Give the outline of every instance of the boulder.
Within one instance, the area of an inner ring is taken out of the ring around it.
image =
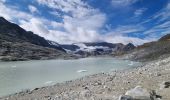
[[[145,89],[140,86],[136,86],[135,88],[130,90],[125,93],[126,96],[132,97],[132,99],[119,99],[122,100],[153,100],[151,99],[152,97],[151,96],[153,95],[149,94],[151,93],[146,90],[148,89]]]

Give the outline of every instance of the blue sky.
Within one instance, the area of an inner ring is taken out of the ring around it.
[[[130,42],[135,43],[133,44],[139,45],[146,42],[153,41],[170,32],[170,0],[0,0],[0,16],[4,17],[9,20],[19,25],[28,31],[32,31],[37,34],[49,40],[55,41],[62,44],[69,44],[77,42],[97,42],[104,41],[114,43],[118,43],[120,42],[126,44]]]

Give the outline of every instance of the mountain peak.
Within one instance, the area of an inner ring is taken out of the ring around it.
[[[0,23],[8,23],[8,22],[5,18],[1,17],[0,18]]]
[[[133,50],[135,47],[132,43],[127,43],[129,44],[125,45],[124,50],[127,51]]]
[[[129,43],[125,46],[134,46],[135,48],[134,44],[130,43]]]

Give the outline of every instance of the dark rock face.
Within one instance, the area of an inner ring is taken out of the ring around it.
[[[37,35],[32,33],[33,32],[28,32],[23,29],[17,25],[9,22],[3,18],[1,16],[0,18],[0,59],[3,60],[10,60],[8,61],[15,60],[24,60],[37,59],[35,60],[42,59],[49,59],[62,57],[67,56],[62,48],[54,45],[50,45],[47,40]]]
[[[49,47],[44,47],[28,43],[29,42],[17,43],[19,42],[14,42],[0,41],[0,59],[6,61],[10,61],[27,60],[31,60],[48,59],[53,59],[61,57],[61,58],[67,56],[64,52],[56,50],[57,49],[47,48]]]
[[[132,43],[128,43],[130,44],[125,45],[123,49],[123,51],[128,51],[132,50],[136,48]]]
[[[53,41],[51,41],[47,40],[50,45],[48,46],[51,48],[52,48],[63,51],[63,52],[67,52],[61,47],[61,45]]]
[[[116,48],[112,53],[112,55],[117,56],[123,55],[128,53],[132,51],[136,48],[132,43],[128,43],[127,45],[121,45],[116,47]]]
[[[114,43],[116,44],[104,42],[95,42],[97,43],[93,42],[95,43],[83,43],[87,46],[100,46],[112,48],[116,48],[116,46],[120,45],[124,45],[123,44],[119,43]]]
[[[80,49],[80,47],[75,45],[60,45],[61,47],[68,50],[75,51],[78,49]]]
[[[1,39],[11,42],[29,42],[36,45],[48,47],[49,45],[49,43],[43,38],[37,35],[32,33],[33,32],[28,32],[23,29],[17,25],[9,22],[3,18],[1,16],[0,21],[0,31],[1,35],[0,39]]]
[[[99,52],[97,51],[89,51],[91,52],[85,51],[80,50],[74,53],[77,54],[78,54],[84,57],[93,56],[103,55]]]

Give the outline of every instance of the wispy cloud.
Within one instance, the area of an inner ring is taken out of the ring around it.
[[[142,8],[137,10],[134,12],[134,17],[141,17],[139,16],[143,15],[143,13],[148,9],[146,8]]]
[[[137,2],[139,0],[112,0],[112,4],[115,8],[116,7],[129,6]]]
[[[105,40],[106,42],[117,43],[124,43],[122,44],[133,43],[135,45],[140,45],[147,42],[152,41],[155,39],[153,38],[148,37],[143,39],[142,39],[138,37],[131,37],[124,35],[119,34],[121,35],[115,35],[115,33],[113,32],[111,32],[107,34],[102,36],[102,40]]]
[[[114,32],[120,35],[120,34],[125,35],[128,33],[137,33],[145,30],[145,27],[144,27],[140,25],[134,25],[133,24],[129,25],[119,26],[118,27],[112,30],[112,32]]]
[[[152,18],[157,19],[158,17],[160,21],[162,21],[166,20],[170,18],[170,12],[169,14],[170,10],[170,2],[165,6],[167,7],[165,7],[160,11]]]
[[[166,21],[168,22],[164,22],[155,26],[148,30],[143,33],[146,34],[153,35],[151,34],[155,35],[156,34],[158,38],[160,35],[168,34],[170,31],[170,21]]]
[[[143,34],[149,35],[154,37],[158,38],[163,35],[168,34],[170,31],[170,20],[169,22],[170,18],[170,12],[169,14],[170,10],[170,1],[167,5],[155,14],[152,16],[147,20],[140,24],[150,23],[154,21],[154,23],[155,25],[151,28],[145,31]]]
[[[166,32],[170,31],[170,22],[165,20],[167,20],[170,18],[170,16],[168,12],[170,9],[169,4],[165,7],[158,13],[155,14],[149,18],[140,23],[121,24],[117,26],[113,27],[111,26],[103,34],[103,28],[109,26],[109,25],[106,24],[108,17],[104,12],[100,11],[100,9],[94,8],[88,4],[88,3],[83,0],[36,0],[40,7],[41,6],[46,7],[51,10],[50,11],[45,13],[52,15],[53,15],[53,17],[59,18],[62,20],[59,22],[49,18],[45,18],[44,16],[38,16],[37,13],[41,12],[36,7],[29,4],[28,5],[29,12],[25,12],[15,8],[8,5],[6,5],[5,0],[0,0],[0,16],[2,16],[11,21],[16,22],[22,27],[28,31],[33,31],[34,33],[46,38],[47,39],[62,43],[88,42],[105,41],[109,42],[116,43],[120,42],[125,44],[131,42],[135,44],[140,44],[153,40],[158,37],[156,37],[156,33],[163,34]],[[135,3],[140,0],[112,0],[113,5],[121,7],[124,9],[125,8],[121,6],[129,6],[135,4]],[[150,9],[144,8],[139,8],[134,12],[132,16],[135,19],[126,19],[135,21],[134,20],[141,17],[145,12],[145,11]],[[151,22],[156,19],[158,21],[154,26],[150,28],[147,28],[143,25],[146,23],[151,23]],[[133,37],[128,35],[133,33],[138,34],[143,34],[147,36],[142,38],[138,37]]]
[[[155,27],[162,29],[163,28],[170,28],[170,21],[167,21],[163,23],[158,25],[158,26]]]
[[[39,13],[38,9],[34,6],[33,5],[29,5],[28,8],[29,9],[31,13]]]

